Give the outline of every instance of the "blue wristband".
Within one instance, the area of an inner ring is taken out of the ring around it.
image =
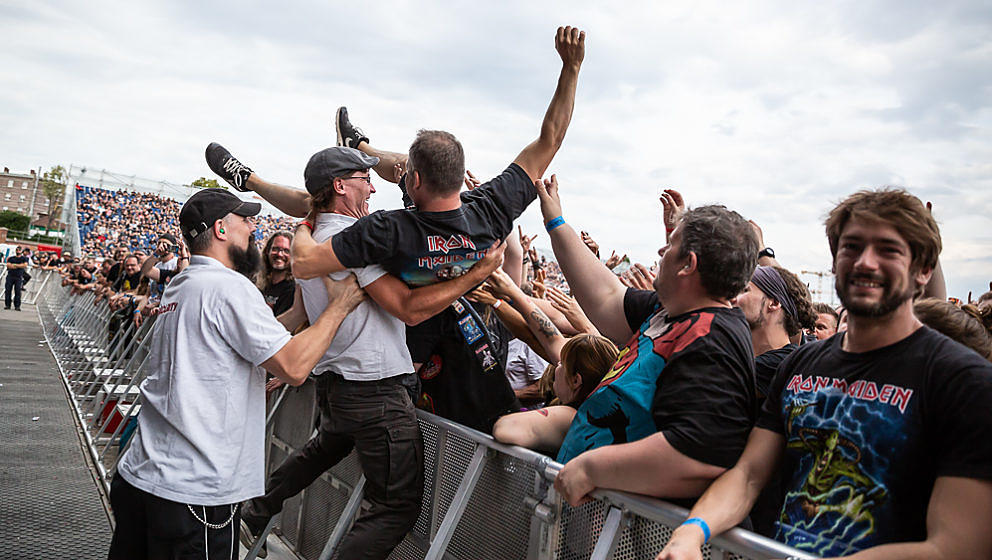
[[[546,226],[546,231],[550,233],[552,231],[565,223],[565,221],[562,216],[559,216],[555,218],[546,223],[545,228]]]
[[[699,526],[702,530],[704,535],[704,544],[708,543],[710,539],[711,533],[710,529],[707,523],[702,519],[698,517],[694,517],[688,519],[682,523],[682,526],[687,525],[695,525]]]

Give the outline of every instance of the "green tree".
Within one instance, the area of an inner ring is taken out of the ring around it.
[[[9,210],[0,211],[0,227],[4,227],[13,232],[27,232],[30,224],[30,217],[24,214]]]
[[[204,177],[200,177],[192,182],[189,186],[196,188],[222,188],[227,189],[227,185],[220,185],[216,179],[208,179]]]
[[[60,165],[56,165],[49,171],[44,173],[41,181],[43,193],[48,201],[48,224],[47,228],[51,229],[53,221],[56,215],[61,213],[65,193],[66,183],[68,176],[65,169]]]

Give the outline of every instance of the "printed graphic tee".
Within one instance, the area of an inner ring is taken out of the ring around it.
[[[602,446],[636,441],[660,431],[674,448],[693,459],[727,468],[733,466],[742,451],[757,411],[753,359],[749,330],[742,311],[732,308],[704,308],[671,317],[660,306],[654,292],[630,289],[626,292],[624,305],[628,323],[635,332],[602,382],[579,407],[559,452],[558,461],[564,463],[588,450]]]
[[[842,351],[843,333],[818,343],[801,346],[781,364],[756,426],[782,434],[787,441],[782,470],[784,497],[778,521],[776,539],[798,549],[824,556],[845,555],[886,543],[925,540],[926,511],[935,479],[941,475],[992,480],[992,413],[992,365],[974,352],[925,326],[908,337],[890,346],[859,354]]]

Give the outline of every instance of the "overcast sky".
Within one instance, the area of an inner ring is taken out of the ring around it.
[[[61,2],[0,0],[0,65],[6,72],[0,95],[0,161],[13,171],[72,164],[183,184],[210,174],[202,155],[207,142],[219,141],[266,179],[302,187],[302,170],[311,153],[334,143],[332,115],[343,104],[378,147],[405,152],[418,127],[451,130],[465,145],[469,168],[482,178],[498,174],[537,133],[561,66],[552,42],[556,26],[570,23],[587,31],[586,52],[572,125],[551,170],[560,177],[565,219],[596,238],[608,254],[614,248],[650,265],[663,241],[658,193],[665,185],[680,189],[692,205],[720,202],[759,222],[783,265],[794,270],[829,270],[830,259],[822,225],[824,214],[842,197],[860,188],[899,184],[933,204],[944,238],[943,260],[951,296],[985,292],[992,275],[992,12],[989,2],[756,2],[752,3],[564,2],[297,2]],[[372,208],[399,207],[395,188],[380,181]],[[537,203],[520,220],[526,230],[543,234]],[[546,234],[536,244],[549,248]]]

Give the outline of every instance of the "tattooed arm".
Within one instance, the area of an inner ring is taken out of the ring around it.
[[[506,299],[525,319],[529,328],[544,348],[548,357],[555,361],[560,360],[560,351],[566,340],[554,323],[543,311],[534,304],[532,299],[524,294],[505,273],[498,269],[490,277],[488,282],[495,292]]]

